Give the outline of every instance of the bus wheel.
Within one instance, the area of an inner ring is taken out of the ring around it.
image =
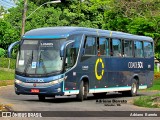
[[[38,95],[39,101],[45,101],[45,96],[43,95]]]
[[[133,78],[131,86],[131,90],[129,91],[123,91],[122,94],[124,96],[132,96],[130,97],[135,96],[137,95],[137,91],[138,87],[137,81],[138,80],[134,79]]]
[[[84,99],[86,100],[87,99],[87,95],[89,90],[88,82],[85,82],[84,85]]]
[[[137,80],[135,79],[134,78],[131,86],[131,91],[129,93],[130,96],[136,96],[137,95],[137,91],[138,87]]]
[[[84,97],[85,90],[84,83],[82,80],[80,84],[79,95],[78,93],[77,98],[79,101],[83,101]]]

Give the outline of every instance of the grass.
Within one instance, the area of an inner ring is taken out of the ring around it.
[[[14,72],[10,72],[2,70],[0,70],[0,81],[3,80],[13,80],[14,78]]]
[[[15,69],[15,67],[16,59],[4,58],[0,58],[0,67],[2,68],[6,68]],[[9,64],[9,60],[10,62],[10,67]]]
[[[141,107],[154,108],[160,108],[160,101],[159,103],[160,99],[160,94],[155,94],[157,95],[149,96],[142,96],[138,98],[133,101],[133,104]]]
[[[147,96],[141,96],[133,101],[133,104],[137,106],[151,108],[160,108],[160,94],[155,94],[157,95]],[[153,81],[153,86],[152,87],[147,89],[148,90],[160,90],[160,78],[156,79]]]
[[[11,71],[10,72],[5,70],[0,69],[0,86],[2,86],[13,85],[14,81],[14,73],[15,72]],[[8,69],[7,68],[7,70],[8,70]]]
[[[160,90],[160,78],[153,81],[153,86],[152,87],[147,89],[148,90]]]

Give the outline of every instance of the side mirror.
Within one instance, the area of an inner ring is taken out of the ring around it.
[[[8,57],[11,58],[12,57],[11,54],[13,47],[19,44],[20,42],[21,41],[17,41],[13,43],[8,47]]]
[[[73,41],[75,40],[68,40],[70,41],[66,41],[61,47],[60,52],[60,57],[64,57],[65,55],[65,53],[67,45],[69,45],[75,42]]]

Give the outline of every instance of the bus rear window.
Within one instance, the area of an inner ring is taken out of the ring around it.
[[[153,48],[152,43],[148,42],[144,42],[144,57],[148,58],[146,57],[152,57],[153,55]]]

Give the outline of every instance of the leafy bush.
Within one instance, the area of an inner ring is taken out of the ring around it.
[[[2,48],[0,48],[0,57],[4,57],[5,55],[5,50]]]
[[[1,74],[0,79],[0,86],[3,86],[8,85],[13,83],[14,82],[10,83],[10,81],[6,82],[8,81],[1,81],[4,80],[14,80],[14,72],[10,72],[5,70],[0,70],[0,76]]]
[[[154,72],[154,79],[160,79],[160,72],[156,72],[155,74]]]
[[[8,58],[0,58],[0,67],[4,68],[8,68],[9,67],[11,69],[15,69],[15,67],[16,59],[12,59]],[[9,64],[9,59],[10,59],[10,67]]]
[[[160,96],[160,94],[156,94],[158,95],[148,96],[141,96],[138,98],[134,100],[134,105],[141,106],[142,107],[155,108],[160,108],[160,104],[158,102],[154,101],[154,98],[159,98]],[[145,101],[145,102],[144,103],[144,101]]]

